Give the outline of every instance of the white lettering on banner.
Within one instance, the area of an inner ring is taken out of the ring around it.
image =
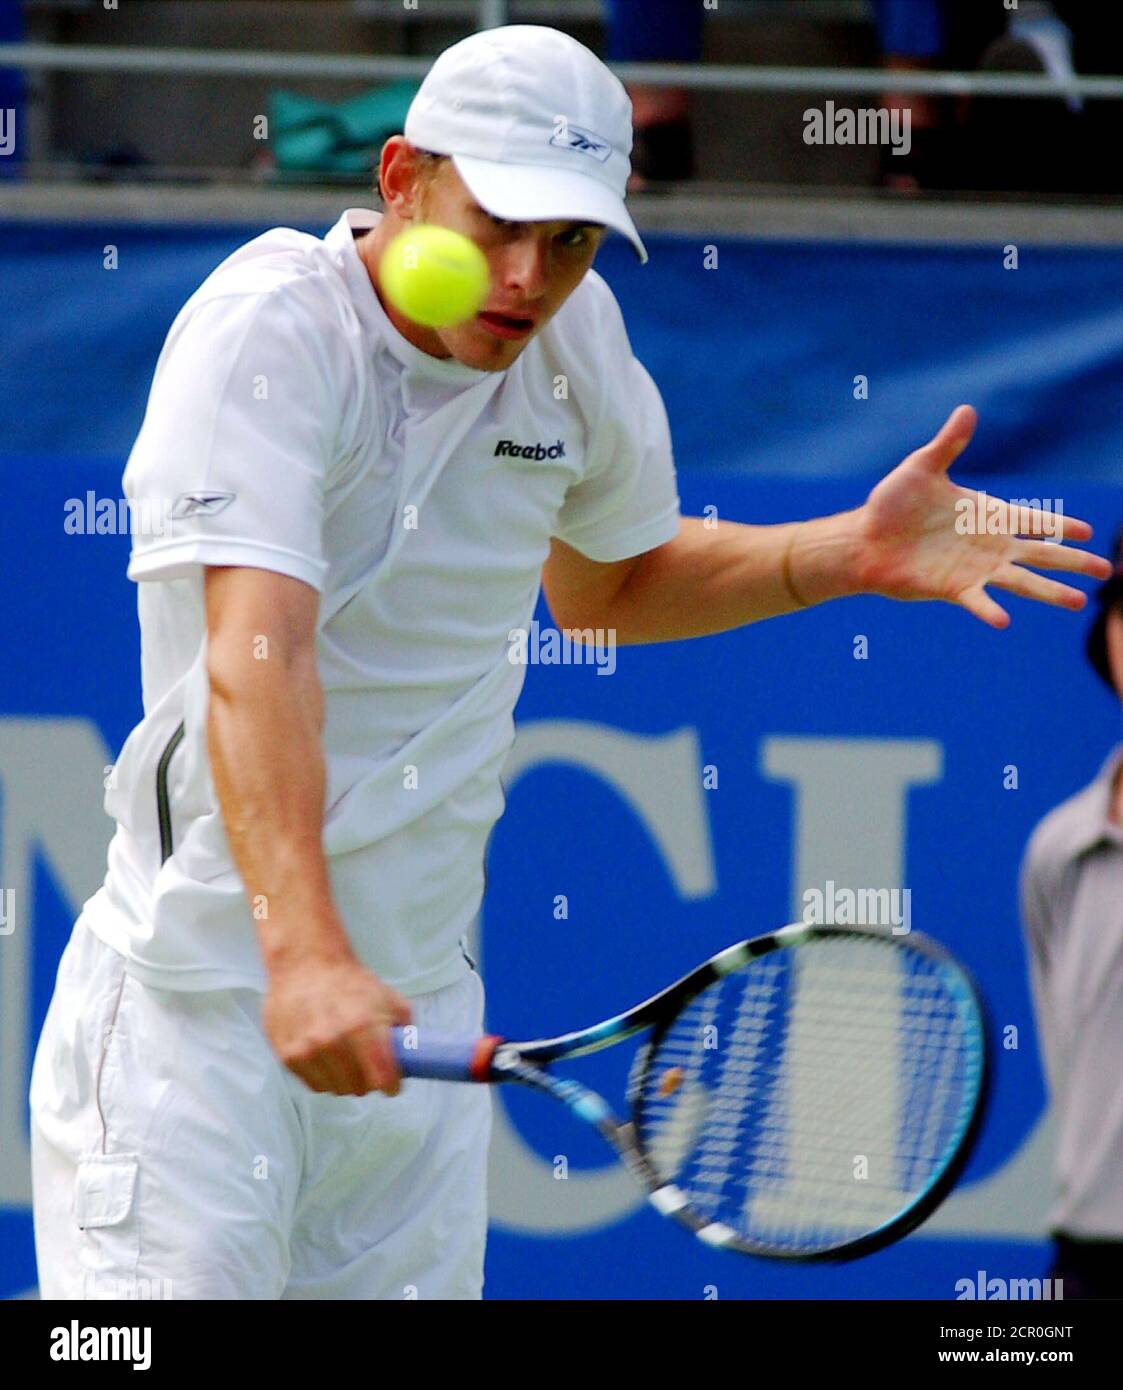
[[[20,905],[20,929],[0,940],[0,1136],[0,1208],[30,1205],[30,1171],[25,1126],[33,944],[36,926],[35,855],[41,854],[75,913],[104,877],[106,848],[112,827],[96,794],[67,795],[67,789],[100,787],[110,753],[90,720],[0,718],[0,883],[12,888]],[[792,917],[797,919],[803,890],[832,878],[840,883],[893,885],[903,880],[907,799],[910,788],[934,784],[942,775],[942,747],[931,740],[805,738],[788,736],[763,738],[760,761],[765,777],[793,785]],[[687,727],[663,736],[640,736],[582,720],[523,722],[504,771],[508,796],[519,777],[546,762],[573,765],[603,780],[626,802],[656,846],[679,897],[690,902],[711,896],[718,888],[701,772],[705,763],[697,732]],[[624,1218],[643,1202],[639,1189],[613,1159],[599,1169],[572,1170],[566,1183],[555,1182],[551,1165],[524,1142],[506,1114],[501,1087],[497,1090],[491,1158],[493,1222],[510,1230],[550,1234],[594,1229]],[[987,1178],[956,1191],[925,1225],[923,1234],[1039,1238],[1045,1228],[1052,1123],[1044,1116],[1017,1152]],[[746,929],[764,931],[777,923],[759,922]],[[929,926],[918,909],[916,927]]]
[[[696,731],[684,728],[667,735],[641,736],[589,721],[544,721],[522,722],[502,774],[508,800],[519,777],[543,764],[560,762],[602,779],[632,810],[654,842],[678,894],[687,901],[710,897],[716,890],[716,876],[702,781],[702,754]],[[614,1161],[599,1169],[571,1168],[566,1182],[556,1181],[552,1164],[527,1145],[509,1118],[500,1086],[495,1093],[489,1167],[489,1205],[491,1222],[506,1229],[543,1234],[594,1229],[623,1219],[644,1200],[633,1179]],[[477,931],[468,951],[482,965],[482,945]]]
[[[98,794],[110,754],[95,726],[85,719],[0,719],[0,883],[11,885],[21,906],[21,929],[0,941],[0,1137],[0,1208],[30,1205],[30,1158],[26,1133],[26,1085],[31,1028],[32,945],[35,925],[35,854],[46,860],[61,890],[76,909],[103,881],[112,822],[104,815]]]
[[[930,740],[769,737],[762,740],[762,769],[766,777],[794,784],[792,919],[797,920],[804,888],[831,877],[857,883],[900,883],[903,876],[908,789],[935,783],[943,776],[942,745]],[[665,737],[642,738],[596,724],[562,721],[522,723],[503,774],[508,797],[519,777],[543,763],[565,763],[590,771],[612,786],[633,809],[658,847],[677,892],[687,901],[711,895],[717,888],[700,772],[704,762],[696,732],[684,729]],[[552,1166],[526,1144],[506,1113],[502,1087],[496,1090],[490,1162],[490,1215],[494,1225],[516,1232],[573,1234],[602,1227],[632,1214],[645,1199],[616,1161],[596,1169],[571,1170],[567,1183],[554,1182]],[[924,1226],[927,1233],[1038,1238],[1044,1232],[1048,1193],[1042,1160],[1049,1145],[1050,1123],[1045,1116],[1007,1163],[983,1180],[956,1191]],[[478,962],[483,956],[477,929],[468,948]]]
[[[907,794],[910,786],[932,784],[942,775],[941,745],[924,740],[810,739],[767,738],[760,752],[765,777],[787,782],[796,787],[792,920],[853,922],[853,913],[835,914],[835,874],[844,883],[881,885],[887,896],[901,892],[907,819]],[[805,1152],[819,1143],[822,1109],[820,1085],[829,1093],[845,1091],[852,1063],[843,1049],[820,1057],[813,1086],[803,1067],[784,1077],[788,1139],[793,1153]],[[816,1044],[818,1021],[837,988],[830,966],[813,951],[799,964],[786,1031],[792,1056],[805,1056]],[[858,1154],[868,1133],[896,1133],[899,1125],[897,1095],[892,1088],[872,1093],[860,1116],[845,1112],[833,1117],[842,1150]],[[889,1056],[904,1005],[901,974],[890,968],[879,982],[882,1007],[869,1021],[871,1046]],[[789,1166],[758,1204],[763,1218],[783,1222],[802,1201],[798,1168]],[[817,917],[807,906],[823,896],[823,884],[831,908]],[[903,1191],[887,1201],[895,1208],[906,1200]]]
[[[849,883],[900,884],[904,881],[908,794],[911,788],[931,785],[943,777],[942,745],[930,740],[772,736],[761,740],[761,767],[766,778],[791,783],[795,794],[791,903],[793,921],[799,917],[804,892],[831,877]],[[921,1235],[997,1236],[1036,1239],[1046,1231],[1053,1119],[1046,1114],[1007,1161],[981,1181],[959,1186],[924,1225]],[[922,906],[914,915],[914,925],[939,936],[939,928],[927,921]]]
[[[795,843],[792,868],[791,921],[801,919],[805,892],[833,879],[851,885],[902,885],[908,788],[932,784],[942,777],[941,745],[927,740],[798,738],[770,737],[762,741],[761,770],[768,780],[791,783],[794,790]]]

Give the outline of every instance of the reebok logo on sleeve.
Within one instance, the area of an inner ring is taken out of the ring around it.
[[[559,440],[548,446],[540,442],[532,445],[520,445],[513,441],[505,439],[498,441],[493,456],[521,457],[530,459],[565,458],[565,441]]]
[[[176,500],[170,513],[171,518],[180,519],[201,515],[212,516],[224,510],[236,497],[236,493],[225,491],[215,491],[200,490],[182,493]]]

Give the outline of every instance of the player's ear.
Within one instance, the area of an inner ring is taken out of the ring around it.
[[[379,169],[379,190],[386,208],[407,219],[414,215],[420,188],[420,163],[413,148],[402,135],[393,135],[386,140],[381,151]]]

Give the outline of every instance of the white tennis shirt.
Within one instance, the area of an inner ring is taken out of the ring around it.
[[[1040,1048],[1056,1124],[1054,1191],[1048,1221],[1050,1231],[1079,1239],[1123,1241],[1123,1091],[1118,1080],[1123,1050],[1123,828],[1111,818],[1115,776],[1123,759],[1122,745],[1114,749],[1091,784],[1053,809],[1035,828],[1023,857],[1020,879],[1021,907]]]
[[[94,933],[127,956],[132,974],[163,988],[265,987],[253,913],[227,843],[208,760],[203,569],[208,564],[269,569],[305,581],[321,593],[316,652],[326,701],[327,792],[323,839],[337,905],[359,958],[406,995],[439,989],[467,969],[458,943],[480,907],[487,836],[505,805],[500,779],[526,668],[509,660],[511,630],[530,626],[551,536],[605,563],[643,553],[677,534],[679,510],[667,417],[658,390],[631,350],[618,304],[592,270],[511,367],[495,374],[429,356],[406,341],[388,321],[353,242],[380,214],[352,208],[324,238],[277,228],[242,246],[214,271],[178,313],[158,361],[147,410],[123,477],[135,524],[129,576],[138,582],[144,715],[120,752],[104,804],[117,823],[104,884],[82,909]]]

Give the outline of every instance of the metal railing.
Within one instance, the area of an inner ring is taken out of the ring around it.
[[[772,67],[710,64],[620,63],[609,65],[623,81],[725,91],[881,93],[886,90],[943,95],[1043,98],[1123,99],[1123,76],[1080,76],[1068,79],[1018,73],[912,72],[840,68]],[[226,77],[258,77],[339,81],[373,81],[423,77],[433,58],[171,48],[127,48],[96,45],[0,44],[0,66],[36,71],[109,72]]]
[[[606,0],[425,0],[408,10],[402,0],[350,0],[349,9],[357,18],[395,23],[468,22],[484,28],[510,22],[566,23],[603,21]],[[721,0],[720,7],[705,14],[708,22],[719,22],[729,19],[771,19],[796,17],[814,22],[869,23],[873,20],[872,0]],[[102,8],[102,0],[23,0],[29,15],[60,13],[89,13]],[[195,0],[196,5],[225,6],[229,0]],[[314,5],[318,0],[277,0],[278,3]]]
[[[350,11],[362,19],[402,23],[421,23],[434,21],[475,22],[480,29],[510,22],[528,22],[558,24],[603,22],[606,0],[436,0],[421,0],[416,9],[405,9],[401,0],[351,0]],[[804,19],[813,22],[854,23],[873,23],[873,9],[870,0],[721,0],[719,7],[705,13],[706,23],[719,23],[728,19]]]

